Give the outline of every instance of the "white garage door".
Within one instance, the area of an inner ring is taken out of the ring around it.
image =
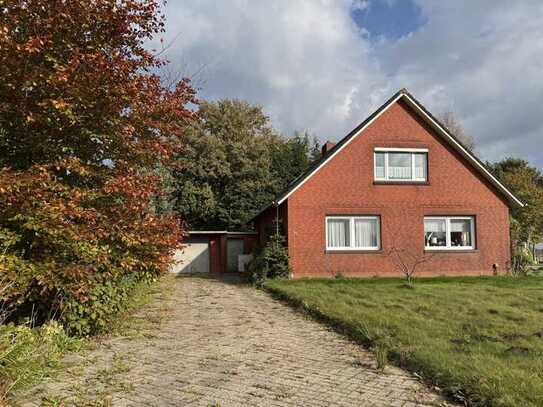
[[[210,272],[210,259],[209,240],[205,238],[188,238],[185,243],[185,247],[175,253],[175,263],[171,270],[174,273],[206,273]]]

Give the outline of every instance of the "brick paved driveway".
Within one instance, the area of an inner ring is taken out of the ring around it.
[[[46,405],[113,406],[394,406],[439,405],[443,401],[406,372],[389,366],[383,373],[376,370],[373,356],[339,335],[295,312],[270,298],[267,294],[225,279],[169,276],[161,282],[162,287],[151,304],[143,309],[132,324],[137,325],[138,317],[142,327],[134,334],[109,338],[87,354],[68,358],[68,367],[61,377],[35,390],[23,405]],[[148,324],[157,315],[166,316],[160,323]]]

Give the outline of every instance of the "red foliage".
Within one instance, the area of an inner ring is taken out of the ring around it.
[[[122,275],[137,273],[155,275],[165,271],[170,263],[172,250],[180,244],[182,236],[181,221],[170,215],[159,215],[152,209],[153,198],[159,193],[160,183],[154,175],[142,176],[128,172],[109,178],[102,188],[89,187],[83,182],[78,187],[67,185],[59,174],[70,172],[70,178],[78,177],[87,180],[91,173],[76,160],[60,165],[37,165],[23,172],[7,169],[0,170],[0,237],[4,251],[0,259],[0,270],[17,284],[3,296],[8,303],[31,301],[54,301],[59,293],[83,298],[95,285]]]
[[[180,81],[173,89],[164,87],[155,73],[164,63],[145,48],[145,42],[162,31],[164,24],[159,1],[153,0],[13,0],[0,7],[0,175],[0,271],[16,283],[3,300],[13,304],[31,300],[50,305],[59,305],[59,295],[66,294],[84,299],[96,284],[117,276],[136,273],[156,274],[166,270],[172,252],[179,244],[182,234],[182,223],[172,216],[158,213],[152,204],[162,188],[156,169],[171,163],[170,159],[182,151],[184,126],[196,115],[188,106],[195,101],[195,94],[188,81]]]
[[[185,121],[195,114],[186,108],[187,103],[194,101],[194,92],[187,81],[180,81],[173,90],[163,87],[158,76],[152,73],[165,64],[144,47],[144,42],[162,31],[164,22],[159,13],[159,2],[152,0],[139,1],[121,0],[15,0],[3,5],[0,11],[0,124],[4,133],[0,140],[1,151],[0,164],[16,168],[26,168],[36,163],[50,163],[68,155],[77,157],[86,163],[102,164],[104,160],[125,161],[131,164],[147,165],[168,157],[172,152],[177,150]]]

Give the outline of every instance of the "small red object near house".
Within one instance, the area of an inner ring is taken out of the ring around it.
[[[509,207],[524,206],[485,166],[481,161],[429,113],[407,90],[402,89],[337,144],[325,143],[322,158],[252,220],[261,246],[275,230],[274,222],[278,220],[285,235],[294,277],[373,276],[402,276],[393,253],[403,252],[414,258],[428,257],[418,267],[417,276],[491,275],[498,270],[505,270],[510,262]]]

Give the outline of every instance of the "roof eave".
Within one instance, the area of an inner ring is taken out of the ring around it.
[[[299,188],[315,173],[345,147],[349,144],[349,142],[362,132],[393,104],[402,98],[406,100],[411,107],[420,112],[427,123],[433,127],[436,131],[444,136],[452,147],[471,163],[474,165],[490,184],[494,185],[502,194],[510,204],[522,207],[527,206],[520,200],[499,181],[486,167],[483,163],[460,142],[452,135],[446,129],[437,119],[404,88],[400,90],[396,93],[367,118],[358,126],[342,139],[330,150],[328,154],[321,159],[304,174],[299,177],[274,201],[263,209],[248,222],[253,221],[273,205],[277,206],[283,203],[292,194]]]
[[[265,212],[270,208],[273,206],[278,206],[279,204],[277,200],[273,200],[272,202],[266,205],[259,210],[259,212],[247,221],[246,224],[253,222]]]
[[[520,200],[499,181],[477,157],[464,146],[435,118],[413,97],[405,90],[402,95],[411,107],[418,109],[422,114],[428,124],[437,131],[446,137],[452,147],[466,159],[479,169],[481,174],[505,196],[508,202],[521,208],[527,206]]]
[[[288,197],[304,184],[307,179],[308,179],[322,167],[327,164],[327,163],[353,140],[356,136],[362,132],[382,114],[392,105],[403,96],[405,89],[401,89],[390,98],[382,105],[354,129],[337,143],[329,152],[302,176],[298,178],[300,179],[295,183],[281,195],[277,199],[278,204],[282,204]]]

